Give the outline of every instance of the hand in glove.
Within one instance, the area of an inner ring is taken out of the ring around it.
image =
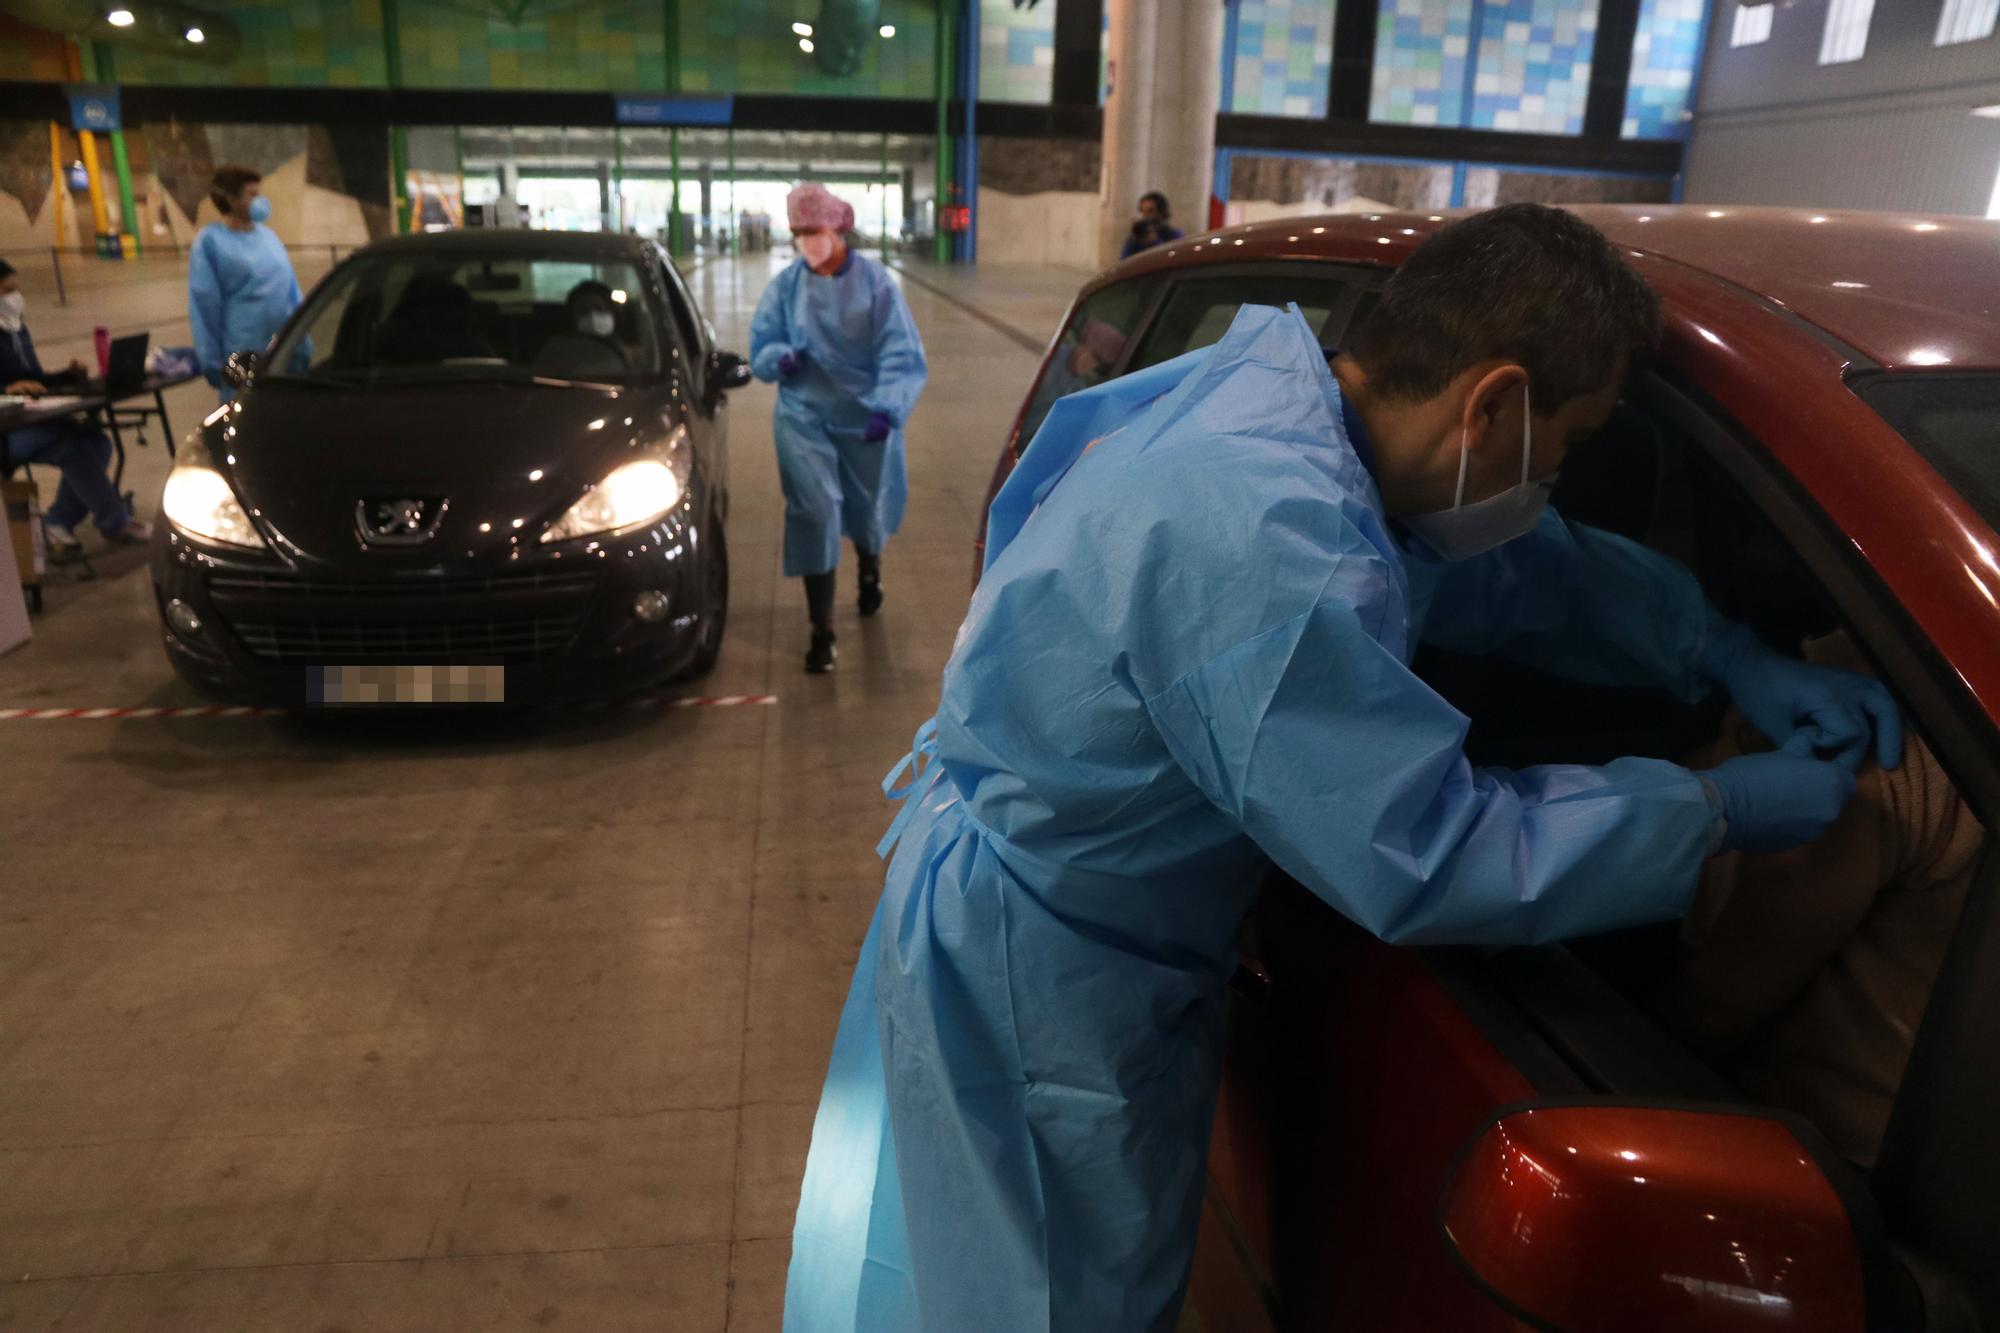
[[[778,369],[781,377],[789,378],[795,375],[802,369],[804,362],[804,354],[794,351],[783,354],[778,361]]]
[[[886,440],[893,429],[891,419],[883,412],[871,412],[863,433],[864,441],[872,443],[878,443]]]
[[[1772,743],[1793,754],[1818,754],[1853,774],[1868,756],[1871,738],[1879,765],[1887,770],[1901,765],[1903,725],[1895,699],[1880,682],[1857,673],[1788,658],[1770,649],[1747,627],[1730,624],[1717,631],[1703,650],[1699,668],[1722,686],[1743,715]]]
[[[1803,756],[1809,744],[1802,732],[1793,743],[1796,749],[1736,756],[1699,775],[1725,823],[1720,851],[1779,852],[1808,843],[1820,837],[1843,812],[1856,789],[1856,778],[1839,765]]]

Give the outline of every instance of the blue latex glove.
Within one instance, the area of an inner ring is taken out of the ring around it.
[[[1700,775],[1725,824],[1720,851],[1778,852],[1818,839],[1841,814],[1856,790],[1856,777],[1836,764],[1804,756],[1810,742],[1801,731],[1788,750],[1732,757]]]
[[[1701,655],[1700,670],[1723,686],[1738,709],[1770,742],[1789,752],[1818,754],[1854,774],[1868,756],[1872,736],[1877,761],[1884,770],[1899,767],[1903,753],[1903,726],[1896,700],[1880,682],[1848,670],[1820,666],[1786,657],[1770,649],[1747,627],[1730,623],[1711,636]],[[1802,737],[1809,749],[1801,750],[1792,743]]]
[[[871,412],[863,433],[864,441],[877,444],[887,439],[892,429],[892,422],[886,414],[879,412]]]
[[[797,374],[804,364],[804,357],[802,353],[796,352],[787,352],[778,360],[778,368],[781,376],[788,378]]]

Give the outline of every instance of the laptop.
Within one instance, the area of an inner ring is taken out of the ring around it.
[[[143,332],[113,339],[110,345],[107,372],[105,378],[105,393],[115,396],[136,393],[143,385],[146,378],[146,362],[150,339],[150,333]]]

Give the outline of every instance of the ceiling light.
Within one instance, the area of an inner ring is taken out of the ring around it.
[[[1815,215],[1808,220],[1812,224],[1823,224],[1829,221],[1828,217],[1824,215]]]
[[[121,28],[132,26],[135,21],[135,17],[129,9],[120,8],[110,11],[106,16],[106,20],[111,26]]]
[[[192,44],[202,44],[205,40],[205,33],[198,27],[189,27],[184,35],[186,41]]]
[[[1973,108],[1972,114],[1976,116],[1993,119],[2000,119],[2000,104],[1992,104]]]
[[[1913,225],[1913,229],[1919,232],[1934,232],[1940,229],[1938,224],[1926,222]]]
[[[812,53],[815,49],[814,42],[809,38],[801,38],[798,44],[801,51],[807,53]]]
[[[1653,220],[1652,215],[1639,215],[1636,220],[1640,223],[1648,223]]]
[[[1919,348],[1911,351],[1906,358],[1910,364],[1927,366],[1946,365],[1951,363],[1951,358],[1945,351],[1929,348]]]
[[[1830,285],[1835,288],[1853,290],[1868,289],[1870,285],[1865,283],[1841,280],[1835,280]]]
[[[1726,212],[1721,210],[1712,210],[1707,212],[1706,216],[1712,219],[1719,219],[1726,216]]]
[[[896,29],[894,25],[886,24],[879,27],[879,36],[885,39],[892,39],[896,34]]]
[[[813,35],[814,29],[811,24],[803,22],[794,22],[791,26],[791,30],[796,36],[809,37]]]

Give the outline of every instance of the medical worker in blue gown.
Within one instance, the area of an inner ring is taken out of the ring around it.
[[[247,168],[224,166],[215,171],[210,197],[223,219],[201,230],[190,251],[189,307],[198,363],[203,374],[227,401],[235,392],[224,380],[224,367],[231,353],[263,350],[300,303],[301,291],[283,242],[267,224],[272,206],[261,190],[261,177]]]
[[[1607,419],[1630,355],[1656,337],[1656,301],[1598,233],[1569,214],[1518,204],[1442,229],[1393,278],[1370,322],[1332,368],[1297,310],[1244,307],[1219,345],[1059,401],[992,507],[986,569],[944,675],[941,704],[897,778],[893,861],[837,1036],[797,1215],[786,1315],[787,1330],[1170,1330],[1190,1266],[1218,1077],[1219,1023],[1235,933],[1269,862],[1388,942],[1531,943],[1676,917],[1687,906],[1703,859],[1726,848],[1778,849],[1812,839],[1842,811],[1865,753],[1898,762],[1901,727],[1892,697],[1868,679],[1782,657],[1712,611],[1690,573],[1634,543],[1565,522],[1543,505],[1566,448]],[[1650,758],[1516,771],[1471,767],[1461,749],[1468,722],[1409,671],[1418,641],[1530,663],[1594,683],[1661,685],[1690,700],[1720,688],[1781,748],[1699,773]]]
[[[833,611],[841,538],[853,542],[859,568],[859,613],[872,617],[883,603],[879,556],[902,522],[908,490],[903,431],[928,373],[924,348],[906,302],[881,265],[850,249],[845,240],[854,223],[853,209],[815,182],[794,187],[787,199],[788,221],[801,257],[772,280],[759,301],[751,329],[753,374],[779,384],[774,430],[786,510],[782,572],[804,579],[812,634],[805,670],[816,675],[833,670],[837,656]]]

